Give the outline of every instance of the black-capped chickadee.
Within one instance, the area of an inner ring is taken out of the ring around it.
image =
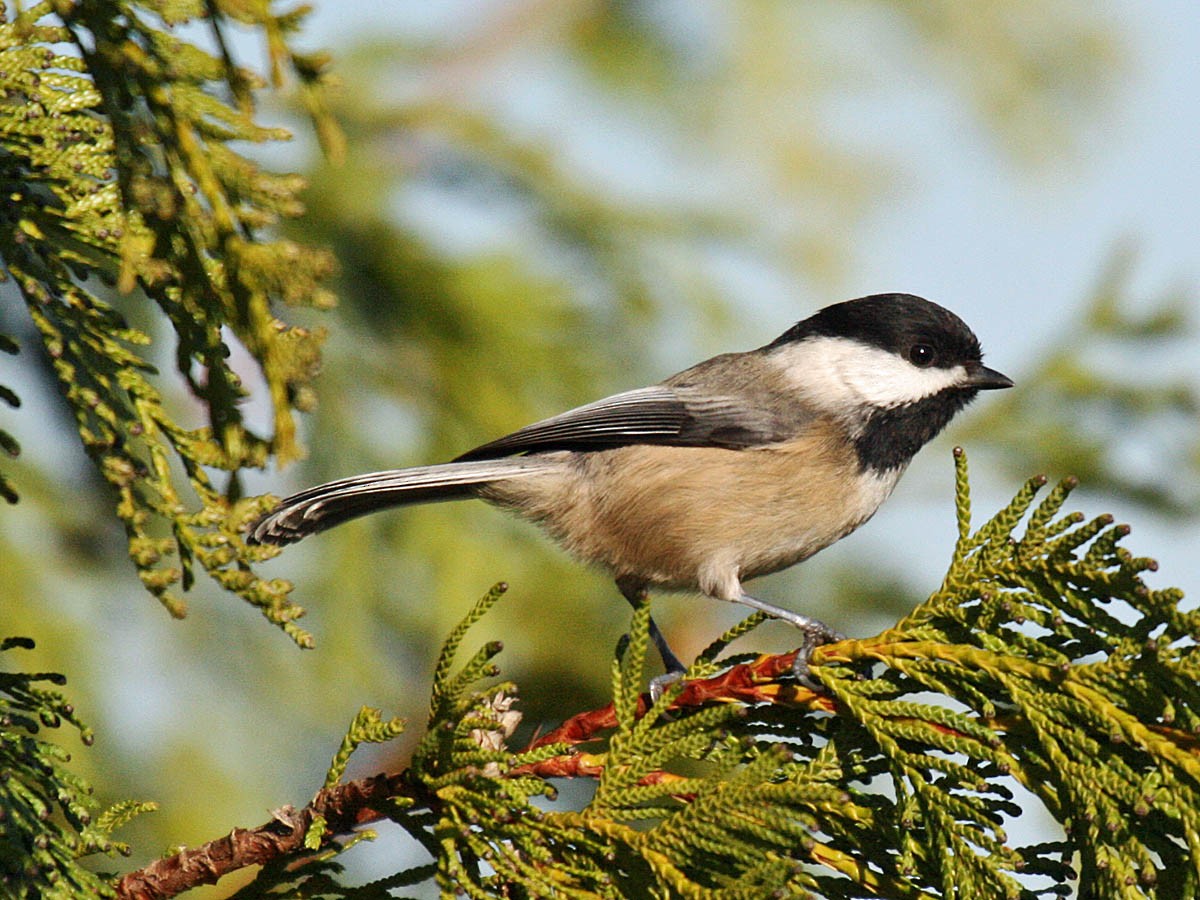
[[[358,516],[400,505],[478,497],[541,525],[572,554],[611,573],[631,603],[653,588],[700,592],[714,598],[742,604],[793,624],[805,635],[796,670],[803,673],[811,648],[838,636],[820,621],[758,600],[744,592],[743,582],[799,563],[863,525],[891,493],[914,454],[981,390],[1012,387],[1012,380],[982,364],[979,340],[958,316],[929,301],[908,294],[882,294],[827,306],[760,349],[716,356],[654,385],[621,393],[531,425],[467,452],[450,463],[365,474],[321,485],[289,497],[251,527],[250,541],[285,545]],[[683,670],[656,627],[651,633],[669,671]]]

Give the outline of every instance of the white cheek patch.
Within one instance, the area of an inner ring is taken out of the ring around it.
[[[909,404],[963,383],[968,378],[964,366],[919,368],[892,352],[845,338],[818,336],[780,347],[771,352],[771,357],[782,367],[787,378],[804,399],[815,406],[832,412],[865,405],[888,408]]]

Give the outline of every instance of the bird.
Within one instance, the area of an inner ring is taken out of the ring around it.
[[[1010,378],[984,365],[979,339],[958,316],[934,302],[907,293],[884,293],[828,305],[758,349],[717,355],[653,385],[624,391],[521,428],[444,463],[369,473],[322,484],[289,496],[249,526],[249,543],[286,545],[368,513],[413,504],[477,497],[538,525],[577,559],[607,571],[627,600],[637,606],[654,590],[691,592],[743,605],[795,626],[802,636],[793,671],[805,679],[812,649],[842,636],[820,620],[748,595],[743,583],[804,561],[864,525],[890,495],[915,454],[981,391],[1013,387]],[[685,669],[651,619],[651,635],[671,677]]]

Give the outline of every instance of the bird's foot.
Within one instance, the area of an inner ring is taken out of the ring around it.
[[[809,662],[812,652],[817,646],[846,639],[843,635],[816,619],[764,602],[742,592],[737,602],[766,614],[771,617],[787,622],[800,630],[803,636],[803,641],[797,650],[793,668],[793,676],[804,686],[815,691],[824,692],[823,686],[811,677]]]
[[[792,674],[802,686],[819,693],[824,693],[824,685],[812,677],[810,667],[811,654],[818,646],[846,639],[846,636],[830,628],[818,620],[808,619],[809,624],[801,627],[804,638],[797,650],[792,667]]]
[[[657,703],[662,697],[669,687],[680,680],[684,674],[684,670],[671,670],[650,679],[648,687],[652,705]]]
[[[649,681],[649,690],[652,702],[657,702],[670,684],[678,680],[687,668],[672,650],[654,619],[649,619],[649,636],[659,654],[666,671]],[[617,583],[623,594],[635,609],[649,599],[644,585],[635,582],[631,583],[618,579]],[[617,651],[618,658],[623,657],[631,637],[626,633],[619,641]]]
[[[652,619],[651,621],[652,637],[657,637],[655,643],[659,652],[666,670],[663,674],[654,677],[649,680],[648,689],[652,703],[656,703],[663,695],[668,687],[680,679],[687,669],[665,643]],[[617,644],[616,653],[618,658],[623,657],[627,650],[631,635],[627,633],[620,637]]]

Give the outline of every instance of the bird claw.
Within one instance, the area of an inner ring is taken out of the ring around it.
[[[685,671],[685,667],[663,643],[658,647],[667,671],[650,679],[648,685],[648,690],[652,704],[657,702],[663,695],[668,687],[680,679]],[[617,643],[616,652],[617,658],[622,658],[626,653],[630,640],[630,635],[626,633],[621,635]]]
[[[847,637],[818,621],[812,619],[812,625],[801,629],[805,639],[796,650],[796,654],[792,667],[792,675],[801,685],[817,693],[825,693],[824,684],[812,677],[809,663],[811,655],[817,646],[843,640]]]
[[[648,688],[652,706],[659,701],[670,686],[680,680],[684,673],[681,669],[680,671],[669,671],[650,679]]]

